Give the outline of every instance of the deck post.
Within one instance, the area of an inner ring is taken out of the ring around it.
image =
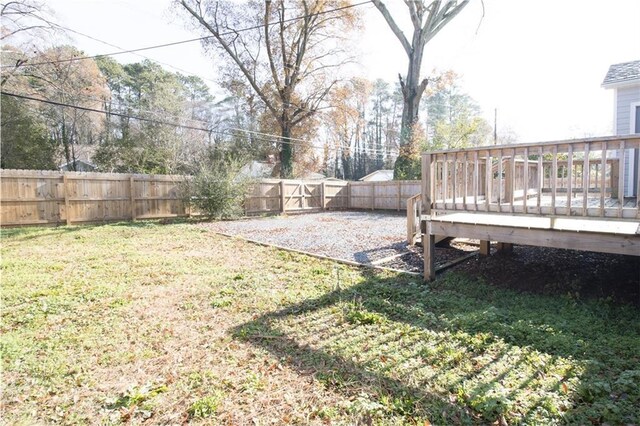
[[[431,207],[433,199],[432,197],[433,195],[431,191],[432,185],[431,178],[432,180],[431,165],[431,154],[423,154],[422,157],[421,171],[422,175],[422,186],[421,190],[422,194],[422,210],[423,214],[427,215],[431,215]]]
[[[617,196],[619,204],[618,211],[618,217],[622,217],[622,212],[624,205],[625,185],[624,181],[625,161],[625,142],[623,139],[620,143],[619,158],[618,182],[617,189]]]
[[[497,245],[497,252],[501,254],[511,254],[513,251],[513,244],[511,243],[506,243],[498,242]]]
[[[567,197],[566,201],[567,205],[567,210],[566,215],[571,217],[571,208],[573,193],[574,186],[573,185],[573,145],[570,144],[568,147],[566,172],[567,170],[567,180],[566,184],[567,192]]]
[[[415,217],[413,211],[414,210],[413,205],[412,199],[411,198],[407,200],[407,241],[408,245],[415,245],[414,234],[415,236],[415,223],[414,225]]]
[[[490,241],[486,240],[481,240],[480,243],[480,255],[485,256],[489,256],[490,254]]]
[[[435,253],[435,235],[431,234],[430,229],[430,225],[429,221],[426,221],[426,233],[422,234],[423,247],[424,251],[424,281],[431,281],[435,280],[435,261],[434,257]]]

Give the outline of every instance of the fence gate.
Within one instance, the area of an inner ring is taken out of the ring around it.
[[[300,211],[322,209],[322,182],[313,183],[298,181],[287,181],[284,185],[284,197],[285,211]]]

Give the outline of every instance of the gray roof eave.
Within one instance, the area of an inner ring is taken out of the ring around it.
[[[603,82],[600,86],[606,89],[609,89],[640,84],[640,77],[635,77],[633,78],[626,79],[624,80],[620,80],[608,82]]]

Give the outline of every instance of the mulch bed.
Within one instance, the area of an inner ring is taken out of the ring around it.
[[[490,284],[500,287],[541,294],[558,294],[577,298],[601,298],[640,306],[640,257],[636,257],[602,253],[529,246],[514,246],[513,254],[494,254],[487,258],[478,257],[459,264],[454,269],[470,275],[483,277]]]
[[[436,246],[435,263],[437,268],[449,263],[478,250],[477,245],[454,240],[449,243],[443,243]],[[417,246],[409,248],[410,252],[402,256],[385,263],[379,264],[382,266],[403,270],[422,273],[424,265],[423,260],[423,251],[422,247]]]

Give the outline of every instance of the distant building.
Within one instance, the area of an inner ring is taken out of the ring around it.
[[[76,159],[77,160],[60,165],[59,168],[60,171],[68,171],[89,172],[94,172],[97,168],[95,165],[84,160]]]
[[[252,161],[244,165],[240,170],[238,174],[241,176],[246,177],[253,179],[260,179],[272,177],[273,171],[274,171],[275,163],[271,162]]]
[[[301,178],[298,179],[305,180],[325,180],[326,178],[325,174],[313,172],[309,172],[299,177]]]
[[[394,170],[378,170],[371,173],[359,179],[359,181],[389,181],[393,180]]]
[[[614,131],[615,135],[624,135],[640,133],[640,60],[628,62],[611,65],[602,84],[604,89],[614,89],[614,109],[613,113]],[[640,167],[640,149],[630,149],[625,151],[625,163],[624,176],[625,196],[636,196],[639,190],[638,185],[638,175]]]

